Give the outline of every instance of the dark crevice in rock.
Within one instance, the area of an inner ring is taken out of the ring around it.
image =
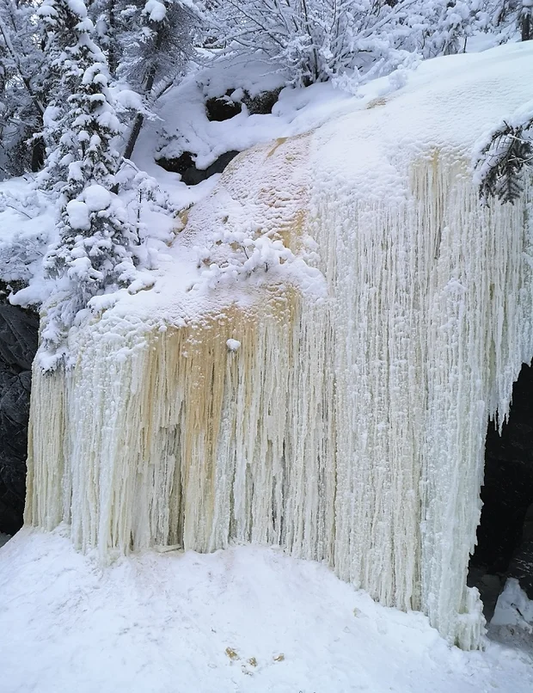
[[[0,304],[0,533],[13,534],[22,526],[25,495],[27,436],[31,382],[31,365],[37,348],[39,319],[34,313],[6,304]]]
[[[279,95],[281,91],[281,87],[271,91],[263,92],[253,97],[248,94],[245,90],[242,100],[251,115],[256,114],[267,114],[271,113],[274,106],[277,103]]]
[[[516,578],[530,599],[533,599],[533,501],[525,513],[520,542],[509,564],[508,573],[510,577]]]
[[[281,87],[271,91],[262,92],[252,97],[246,90],[240,90],[228,89],[224,95],[208,98],[205,103],[206,116],[208,120],[220,122],[231,119],[242,112],[242,104],[246,106],[247,110],[250,115],[262,114],[263,115],[271,113],[274,106],[278,100]],[[237,99],[233,95],[240,91],[241,96]]]
[[[484,483],[481,492],[483,507],[477,534],[477,546],[470,563],[469,584],[474,585],[480,589],[487,618],[491,617],[500,591],[508,577],[516,577],[529,597],[533,597],[533,371],[531,367],[524,365],[513,389],[513,399],[509,418],[500,436],[493,423],[489,423],[486,440],[485,471]]]
[[[228,120],[242,112],[242,103],[231,100],[230,95],[233,90],[230,90],[225,96],[217,97],[213,97],[206,100],[205,105],[207,120],[220,122],[223,121]]]
[[[197,169],[191,152],[185,152],[178,157],[174,158],[166,158],[164,157],[157,159],[157,164],[168,171],[180,174],[183,182],[187,185],[195,185],[217,173],[221,173],[231,161],[236,156],[241,152],[238,151],[230,151],[221,155],[215,162],[205,169]]]

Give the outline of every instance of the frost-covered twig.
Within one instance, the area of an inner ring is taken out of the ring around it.
[[[29,219],[33,218],[27,213],[18,207],[5,201],[5,199],[2,199],[6,196],[0,194],[0,212],[2,207],[12,209],[18,213],[22,214],[24,216]]]

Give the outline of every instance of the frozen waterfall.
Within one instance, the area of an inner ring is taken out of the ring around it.
[[[333,142],[333,124],[314,135],[255,150],[250,157],[264,156],[264,175],[254,189],[264,191],[265,176],[272,176],[268,205],[250,190],[246,155],[235,162],[222,185],[227,195],[196,212],[198,235],[217,204],[224,209],[230,197],[257,218],[256,238],[265,231],[277,199],[293,200],[280,238],[296,252],[303,236],[317,243],[313,262],[325,280],[327,295],[321,296],[281,281],[283,260],[273,277],[262,267],[262,281],[248,289],[244,279],[209,304],[204,291],[195,316],[188,309],[180,319],[141,317],[111,311],[71,337],[77,360],[68,371],[49,375],[34,367],[26,522],[50,529],[63,521],[70,525],[72,539],[83,551],[96,546],[102,557],[163,544],[208,552],[238,542],[277,544],[295,556],[327,562],[340,577],[365,590],[383,604],[422,611],[446,638],[466,649],[479,647],[484,623],[477,591],[466,587],[467,568],[479,518],[485,432],[488,416],[505,418],[520,365],[533,357],[532,310],[533,231],[527,218],[530,188],[516,205],[481,206],[469,171],[463,142],[445,148],[421,146],[409,156],[397,149],[375,175],[367,172],[376,155],[364,137],[364,123],[351,143]],[[299,157],[314,174],[305,186],[294,174],[276,182],[275,174]],[[347,147],[356,159],[340,164],[339,149]],[[231,189],[241,175],[247,194]],[[229,233],[227,247],[233,253],[236,238]],[[225,242],[219,233],[214,252]]]

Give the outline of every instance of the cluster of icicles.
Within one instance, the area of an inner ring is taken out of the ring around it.
[[[466,587],[467,566],[479,519],[484,443],[488,416],[505,416],[520,364],[532,356],[531,234],[523,220],[527,194],[518,204],[483,208],[461,159],[433,154],[411,167],[410,194],[403,200],[364,201],[324,184],[315,188],[307,228],[317,242],[331,298],[321,301],[272,286],[259,306],[245,310],[236,306],[199,317],[185,326],[151,331],[142,343],[128,335],[104,337],[98,324],[87,330],[74,367],[66,373],[44,374],[37,367],[33,379],[27,522],[47,528],[67,521],[75,544],[85,550],[96,546],[102,555],[169,544],[205,552],[243,541],[279,545],[295,556],[327,562],[340,577],[364,589],[383,604],[423,611],[446,638],[466,649],[479,647],[484,623],[477,591]]]

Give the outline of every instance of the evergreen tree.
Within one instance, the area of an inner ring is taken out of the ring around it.
[[[164,91],[177,80],[194,52],[192,46],[193,38],[198,26],[198,16],[191,2],[175,0],[93,0],[88,5],[89,14],[95,25],[98,43],[106,55],[111,76],[116,80],[116,87],[135,91],[140,97],[137,109],[129,108],[129,133],[125,143],[124,157],[130,158],[144,122],[145,116],[151,112],[155,103]]]
[[[524,185],[524,178],[533,165],[533,102],[529,102],[516,113],[492,130],[481,146],[475,160],[475,178],[480,187],[480,195],[484,198],[497,197],[503,202],[513,202],[521,195]]]
[[[533,166],[533,100],[525,104],[507,118],[503,119],[482,141],[474,158],[475,179],[479,185],[481,198],[497,197],[503,202],[514,202],[523,191],[525,178]],[[489,3],[494,11],[493,20],[494,25],[499,23],[513,26],[516,34],[520,29],[520,36],[523,41],[532,39],[533,19],[533,0],[504,0],[496,3]]]
[[[57,279],[57,293],[46,308],[42,334],[44,350],[54,354],[49,365],[54,367],[64,351],[66,335],[79,310],[85,308],[93,297],[129,286],[136,276],[134,258],[138,238],[117,195],[117,172],[122,160],[115,142],[122,129],[108,89],[108,71],[105,56],[93,41],[94,27],[82,0],[47,0],[38,11],[47,32],[47,50],[51,58],[51,67],[57,78],[57,87],[46,110],[44,135],[47,147],[47,164],[40,177],[40,184],[58,192],[60,196],[59,241],[47,254],[44,267],[50,277]]]

